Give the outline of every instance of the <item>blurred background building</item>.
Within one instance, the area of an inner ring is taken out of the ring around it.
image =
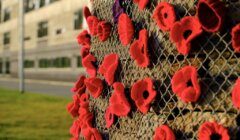
[[[79,55],[80,50],[76,41],[77,36],[86,26],[82,13],[83,6],[89,5],[88,0],[25,0],[25,34],[24,38],[25,52],[24,69],[26,79],[35,79],[71,81],[77,77],[80,73],[84,73],[84,69],[82,68],[80,54]],[[18,25],[18,0],[0,0],[0,73],[2,75],[7,75],[11,77],[18,77],[18,51],[19,47],[18,40],[19,42]]]

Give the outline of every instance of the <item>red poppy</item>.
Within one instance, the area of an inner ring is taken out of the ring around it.
[[[115,73],[116,71],[118,66],[119,60],[119,59],[118,55],[113,53],[114,54],[110,54],[105,56],[103,61],[99,68],[99,73],[103,75],[104,75],[106,82],[110,85],[112,85],[113,81],[114,83]]]
[[[98,25],[99,21],[97,17],[95,16],[88,16],[87,21],[88,26],[90,31],[90,34],[94,36],[95,35],[97,35],[98,31]]]
[[[98,34],[97,34],[100,41],[102,42],[106,41],[110,34],[111,30],[111,25],[105,21],[102,21],[98,23],[98,29],[97,27]]]
[[[197,16],[201,25],[202,25],[202,28],[208,32],[215,32],[221,29],[221,28],[223,24],[224,19],[226,10],[225,11],[225,6],[223,2],[219,0],[199,0],[197,8]]]
[[[145,78],[145,79],[137,81],[138,82],[134,83],[131,89],[131,97],[134,101],[138,109],[139,110],[143,113],[146,114],[148,112],[151,102],[155,99],[156,93],[156,92],[153,88],[153,82],[151,78]]]
[[[74,121],[70,129],[70,134],[74,137],[71,139],[79,139],[79,135],[81,131],[81,126],[79,120],[78,119]]]
[[[185,102],[196,102],[199,98],[201,93],[200,88],[200,86],[198,80],[198,75],[197,70],[195,67],[191,66],[186,66],[184,67],[175,73],[171,81],[172,87],[173,92],[177,95],[178,95],[181,100]]]
[[[235,52],[240,53],[240,24],[237,25],[233,28],[231,33],[232,39],[232,45],[235,51]]]
[[[78,111],[80,106],[79,95],[78,94],[74,94],[73,97],[73,102],[72,102],[67,105],[67,109],[68,111],[72,116],[73,117],[77,117],[79,115]]]
[[[166,125],[163,125],[161,126],[157,128],[156,128],[155,132],[154,137],[153,139],[156,140],[174,140],[176,139],[174,134],[172,130]]]
[[[106,127],[108,128],[112,127],[111,126],[114,122],[114,114],[112,113],[110,108],[108,107],[106,110],[105,115]]]
[[[229,140],[230,138],[228,132],[228,130],[221,125],[215,122],[206,122],[202,124],[199,129],[198,136],[199,140],[209,140],[214,139]]]
[[[130,43],[134,35],[134,27],[131,20],[128,16],[127,14],[123,13],[119,16],[118,21],[118,31],[120,42],[121,40],[122,45],[126,46],[127,45]]]
[[[113,91],[112,95],[109,100],[110,102],[109,106],[111,110],[111,112],[117,116],[127,116],[128,112],[129,113],[131,109],[131,107],[127,100],[125,96],[124,85],[122,83],[118,82],[117,82],[113,84],[114,92]]]
[[[83,58],[89,54],[90,52],[90,46],[88,45],[84,45],[86,46],[82,46],[80,54],[82,58]]]
[[[91,94],[94,98],[98,98],[101,94],[103,89],[103,85],[102,80],[98,78],[92,77],[93,78],[89,78],[85,79],[85,84],[87,88]]]
[[[91,13],[88,7],[86,5],[83,9],[83,14],[86,20],[89,16],[91,16]]]
[[[93,114],[91,113],[87,113],[89,114],[85,114],[84,117],[83,115],[81,119],[82,121],[81,133],[85,138],[89,137],[90,131],[90,130],[92,127]]]
[[[232,100],[233,104],[236,108],[240,108],[240,78],[238,78],[238,80],[236,82],[234,87],[232,91]]]
[[[137,65],[140,67],[147,67],[149,64],[148,49],[147,50],[148,46],[148,33],[146,29],[144,29],[139,32],[139,39],[134,41],[131,45],[130,48],[130,54],[132,59],[136,60]]]
[[[182,21],[175,22],[170,32],[170,37],[172,41],[176,43],[176,45],[178,52],[184,55],[187,55],[189,52],[191,48],[191,41],[201,34],[202,32],[201,26],[197,18],[190,16],[187,16],[180,20]]]
[[[159,28],[163,31],[169,31],[172,27],[176,20],[176,16],[175,14],[174,7],[170,4],[167,2],[160,2],[157,6],[155,10],[154,9],[153,17]]]
[[[85,81],[86,77],[82,75],[82,76],[79,77],[73,88],[71,88],[71,92],[76,93],[81,95],[81,94],[85,92],[86,88],[85,84],[84,83],[84,79]]]
[[[88,33],[88,31],[87,30],[83,30],[77,37],[78,44],[83,46],[86,45],[90,45],[91,37]]]
[[[139,9],[142,10],[146,7],[149,1],[150,0],[133,0],[134,3],[138,4]]]
[[[95,77],[96,75],[96,71],[97,73],[96,67],[94,65],[95,61],[96,63],[96,58],[91,54],[86,55],[82,60],[82,64],[84,68],[85,66],[87,73],[88,73],[90,77]]]
[[[89,95],[85,93],[83,93],[80,97],[80,105],[82,106],[86,106],[84,105],[89,103]]]

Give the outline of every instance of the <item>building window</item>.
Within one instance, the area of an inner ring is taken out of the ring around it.
[[[4,73],[2,72],[3,66],[3,65],[1,57],[0,60],[0,74]]]
[[[34,68],[34,61],[32,60],[25,60],[24,63],[24,68]]]
[[[10,74],[10,62],[8,58],[7,58],[5,63],[6,69],[6,74]]]
[[[6,45],[10,44],[10,32],[6,32],[5,34],[4,32],[3,39],[3,44]]]
[[[50,59],[40,59],[39,62],[39,67],[42,68],[47,68],[52,67],[52,60]]]
[[[40,38],[48,35],[48,22],[46,21],[42,22],[41,21],[38,25],[38,37]]]
[[[9,20],[10,20],[11,17],[10,10],[11,9],[8,8],[4,9],[4,14],[3,21],[5,22]]]
[[[71,59],[67,57],[57,57],[59,58],[51,59],[40,59],[39,62],[39,67],[42,68],[52,68],[50,67],[55,68],[66,68],[71,67]]]
[[[40,7],[42,7],[46,5],[46,4],[45,0],[40,0],[39,8]]]
[[[79,55],[77,58],[77,67],[82,67],[82,59]]]
[[[35,4],[33,0],[26,0],[26,2],[24,6],[25,6],[25,10],[24,10],[26,13],[31,11],[34,10],[35,6]]]
[[[74,13],[74,29],[77,30],[82,28],[83,19],[82,10],[80,10]]]
[[[60,0],[50,0],[50,3],[52,3]]]

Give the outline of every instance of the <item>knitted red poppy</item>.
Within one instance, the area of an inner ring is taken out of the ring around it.
[[[127,14],[123,13],[119,16],[118,21],[118,31],[120,42],[121,40],[122,45],[126,46],[127,45],[130,43],[134,35],[134,27],[131,20],[128,16]]]
[[[74,121],[70,129],[70,133],[73,137],[71,138],[74,139],[78,140],[79,139],[79,135],[81,131],[81,126],[79,120],[80,119],[78,119]]]
[[[105,118],[106,124],[106,128],[110,128],[111,126],[114,122],[114,114],[112,113],[110,108],[108,107],[105,112]]]
[[[172,130],[166,125],[163,125],[161,126],[157,128],[156,127],[155,133],[153,139],[156,140],[174,140],[176,139],[174,134]]]
[[[73,116],[71,117],[76,117],[80,114],[78,112],[80,105],[79,95],[78,94],[74,94],[72,97],[73,99],[73,101],[67,105],[67,111]]]
[[[87,89],[91,94],[94,98],[98,98],[101,94],[103,89],[103,84],[101,79],[94,77],[90,78],[86,78],[85,80],[85,84]]]
[[[149,1],[150,0],[133,0],[134,3],[138,4],[139,9],[142,10],[146,7]]]
[[[90,34],[94,36],[97,35],[98,31],[98,25],[99,21],[97,17],[95,16],[88,16],[87,21],[88,26],[90,31]]]
[[[111,30],[111,25],[105,21],[102,21],[98,23],[98,28],[97,29],[98,33],[97,34],[100,41],[103,42],[107,40],[110,34]]]
[[[219,0],[199,0],[197,8],[197,16],[201,25],[202,25],[202,28],[208,32],[215,32],[221,29],[221,28],[223,24],[226,10],[225,11],[225,6],[223,2]]]
[[[154,11],[153,16],[152,16],[155,21],[160,29],[163,31],[169,31],[172,27],[175,21],[176,21],[176,17],[175,13],[174,8],[172,5],[167,2],[160,2],[157,6],[155,10]]]
[[[91,38],[90,33],[89,35],[87,30],[83,30],[77,37],[78,44],[83,46],[86,45],[90,45]]]
[[[108,85],[112,85],[113,81],[114,83],[115,73],[116,71],[118,66],[119,60],[119,59],[118,55],[113,53],[114,54],[110,54],[105,56],[103,61],[99,68],[99,73],[103,75],[105,79],[108,84]]]
[[[102,140],[101,134],[99,132],[96,128],[89,128],[88,131],[88,133],[84,136],[86,140]]]
[[[138,81],[132,85],[131,92],[131,97],[134,101],[139,111],[140,111],[145,114],[148,112],[151,102],[155,99],[156,93],[156,92],[153,88],[153,82],[151,78],[147,78]]]
[[[238,80],[236,82],[234,87],[232,91],[232,100],[234,107],[238,108],[239,110],[240,106],[240,78],[238,78]]]
[[[71,92],[76,93],[80,95],[85,92],[86,86],[85,87],[84,81],[86,77],[83,75],[79,77],[73,88],[71,88]]]
[[[88,7],[86,5],[83,9],[83,14],[86,20],[89,16],[91,16],[91,13]]]
[[[89,104],[89,94],[83,93],[80,97],[80,106],[83,107],[88,106],[85,104]]]
[[[86,56],[82,58],[82,63],[83,67],[87,68],[86,69],[87,74],[88,73],[90,77],[95,77],[96,75],[96,71],[97,73],[96,67],[94,65],[95,61],[96,63],[96,58],[91,54],[90,54],[86,55]]]
[[[130,54],[132,59],[134,59],[139,67],[147,67],[149,64],[148,49],[147,50],[148,46],[148,33],[146,29],[144,29],[139,32],[139,39],[134,41],[131,45],[130,48]]]
[[[86,46],[82,46],[80,53],[81,57],[83,58],[89,54],[90,50],[90,46],[88,45],[84,45]]]
[[[127,100],[125,96],[124,85],[122,83],[118,82],[117,82],[113,84],[114,92],[113,91],[112,95],[109,100],[110,103],[109,106],[111,110],[111,112],[117,116],[123,116],[121,117],[127,116],[128,112],[129,113],[131,109],[131,107]]]
[[[178,52],[184,55],[187,55],[189,52],[191,48],[191,41],[201,34],[202,32],[201,26],[197,18],[190,16],[187,16],[180,20],[182,21],[175,22],[170,32],[170,38],[176,45]]]
[[[230,140],[229,133],[228,135],[228,130],[221,125],[215,122],[207,122],[203,123],[200,127],[198,132],[198,136],[199,140],[208,140],[217,139],[226,140]]]
[[[198,80],[198,75],[197,70],[195,67],[191,66],[186,66],[184,67],[175,73],[171,81],[172,87],[173,92],[183,101],[187,103],[188,102],[196,102],[200,96],[201,92],[200,91],[200,86]]]
[[[232,45],[233,47],[235,52],[240,53],[240,24],[237,25],[233,28],[231,33],[232,39]]]

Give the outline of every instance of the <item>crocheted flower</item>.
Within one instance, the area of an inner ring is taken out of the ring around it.
[[[89,132],[85,137],[86,140],[102,140],[101,134],[99,132],[96,128],[90,128],[88,132]]]
[[[89,54],[90,52],[90,46],[88,45],[84,45],[86,46],[82,46],[80,53],[81,57],[83,58]]]
[[[232,39],[232,45],[233,47],[235,52],[240,53],[240,24],[237,25],[233,28],[231,33]]]
[[[86,5],[83,9],[83,14],[86,20],[89,16],[91,16],[91,13],[88,7]]]
[[[195,67],[191,66],[186,66],[184,67],[175,73],[171,81],[172,87],[173,92],[183,101],[187,103],[190,102],[196,102],[200,96],[200,86],[198,80],[198,75],[197,70]]]
[[[153,139],[156,140],[174,140],[176,139],[174,134],[172,130],[166,125],[163,125],[161,126],[157,128],[156,128],[155,132],[154,137]]]
[[[134,3],[138,4],[139,9],[142,10],[146,7],[149,1],[150,0],[133,0]]]
[[[102,42],[106,41],[110,34],[111,30],[111,25],[105,21],[102,21],[98,23],[98,29],[97,27],[98,31],[97,29],[98,33],[97,34],[100,41]]]
[[[80,106],[82,107],[89,106],[85,104],[89,104],[89,95],[85,93],[83,93],[80,97]]]
[[[86,78],[85,80],[85,84],[87,88],[87,89],[91,94],[94,98],[98,98],[101,94],[103,89],[103,84],[101,79],[94,77],[90,78]]]
[[[238,80],[236,82],[234,87],[232,91],[232,100],[234,107],[239,108],[240,108],[240,78],[238,78]]]
[[[84,81],[86,77],[82,75],[82,76],[79,77],[73,88],[71,88],[71,92],[76,93],[80,95],[85,92],[86,87],[84,83]]]
[[[178,52],[184,55],[187,55],[189,52],[191,48],[191,41],[201,34],[202,32],[201,26],[197,18],[189,16],[182,18],[181,21],[175,22],[170,32],[170,38],[176,45]]]
[[[94,64],[96,62],[96,58],[91,54],[86,55],[82,60],[82,63],[83,67],[87,68],[86,69],[87,74],[88,73],[90,77],[95,77],[96,76],[96,72],[97,72],[96,68]]]
[[[81,126],[79,120],[78,119],[74,121],[70,129],[70,133],[73,137],[71,138],[74,139],[78,140],[79,139],[79,135],[81,131]]]
[[[80,106],[79,97],[79,95],[78,94],[74,94],[72,98],[73,98],[73,101],[67,105],[67,110],[72,116],[73,117],[77,117],[79,115],[78,111]]]
[[[124,9],[121,4],[122,1],[126,1],[124,0],[115,0],[115,1],[112,8],[113,17],[114,19],[114,23],[118,23],[118,19],[121,14],[124,13]]]
[[[229,140],[230,138],[228,132],[228,130],[221,125],[215,122],[206,122],[202,124],[199,129],[198,136],[199,140],[216,140],[214,139],[221,140]]]
[[[103,75],[106,81],[109,85],[113,85],[112,84],[114,81],[115,73],[117,69],[119,61],[119,59],[118,55],[113,53],[114,54],[110,54],[105,56],[103,61],[99,68],[99,73]]]
[[[114,114],[112,113],[110,108],[108,107],[106,110],[105,114],[106,128],[110,128],[111,126],[114,122]]]
[[[131,109],[131,107],[127,100],[125,96],[124,85],[122,83],[118,82],[117,82],[113,84],[114,92],[113,91],[112,95],[109,100],[110,104],[109,105],[111,112],[117,116],[123,116],[121,117],[127,116],[128,112],[129,113]]]
[[[172,27],[176,20],[176,16],[175,14],[174,7],[170,4],[166,2],[160,2],[157,6],[155,10],[154,9],[153,18],[157,24],[159,28],[163,31],[169,31]]]
[[[83,46],[86,45],[90,45],[91,37],[88,33],[88,31],[87,30],[83,30],[77,37],[78,44]]]
[[[128,16],[127,14],[123,13],[119,16],[118,25],[118,32],[120,41],[124,46],[128,45],[131,41],[134,35],[134,28],[131,20]]]
[[[197,16],[201,25],[202,25],[202,28],[208,32],[215,32],[221,29],[221,28],[223,24],[226,10],[225,9],[224,3],[219,0],[199,0],[197,8]]]
[[[132,59],[134,59],[139,67],[147,67],[149,64],[148,49],[147,50],[148,46],[148,34],[146,29],[144,29],[139,32],[139,39],[134,41],[131,45],[130,48],[130,54]]]
[[[148,112],[151,102],[155,99],[156,93],[156,92],[153,88],[153,82],[151,78],[147,78],[138,81],[132,85],[131,92],[131,97],[134,101],[139,111],[140,111],[145,114]]]
[[[90,34],[94,36],[97,35],[98,31],[98,25],[99,21],[97,17],[95,16],[88,16],[87,21],[88,26],[90,31]]]

